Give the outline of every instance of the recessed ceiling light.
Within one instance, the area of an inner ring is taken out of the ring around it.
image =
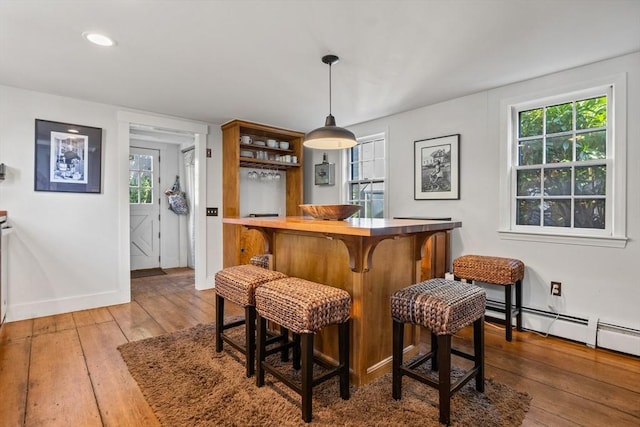
[[[83,37],[92,43],[96,44],[96,45],[108,47],[113,46],[116,44],[114,40],[105,35],[93,32],[83,32]]]
[[[76,134],[80,132],[76,129],[71,128],[73,129],[68,129],[68,132],[72,133],[76,133]]]

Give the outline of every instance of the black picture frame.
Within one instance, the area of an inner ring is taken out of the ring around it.
[[[414,200],[437,200],[460,199],[459,179],[460,167],[459,154],[460,134],[455,134],[444,136],[414,141]]]
[[[66,123],[37,119],[35,119],[35,150],[34,191],[41,191],[87,193],[101,193],[102,133],[102,128]]]

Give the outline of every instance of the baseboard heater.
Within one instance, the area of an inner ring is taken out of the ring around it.
[[[623,326],[600,322],[597,318],[589,319],[535,308],[523,307],[523,327],[528,330],[560,337],[583,343],[592,347],[599,347],[634,355],[640,357],[640,330]],[[487,300],[486,318],[505,324],[504,318],[505,306],[504,302],[493,300]]]

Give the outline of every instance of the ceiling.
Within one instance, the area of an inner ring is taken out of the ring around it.
[[[289,128],[305,132],[322,125],[329,109],[329,67],[320,61],[327,52],[340,56],[340,62],[332,67],[332,111],[339,126],[346,126],[542,75],[640,50],[640,0],[462,0],[384,1],[180,0],[0,0],[0,84],[219,124],[237,118]],[[105,48],[89,44],[80,34],[89,30],[104,32],[117,41],[117,47]]]

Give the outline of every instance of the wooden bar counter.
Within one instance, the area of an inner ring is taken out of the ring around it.
[[[291,276],[298,277],[347,290],[352,297],[350,357],[351,379],[358,387],[391,370],[391,335],[390,295],[397,290],[429,278],[422,275],[423,250],[428,239],[437,235],[444,241],[444,256],[436,257],[432,252],[428,263],[445,264],[431,267],[430,272],[446,271],[450,263],[450,233],[454,229],[461,226],[461,222],[452,221],[393,219],[350,219],[343,221],[325,221],[302,217],[277,217],[223,218],[223,223],[242,226],[261,234],[264,241],[264,252],[273,254],[275,269]],[[337,328],[330,326],[316,336],[316,349],[329,359],[337,360]],[[420,330],[407,328],[405,340],[408,352],[416,352]]]

